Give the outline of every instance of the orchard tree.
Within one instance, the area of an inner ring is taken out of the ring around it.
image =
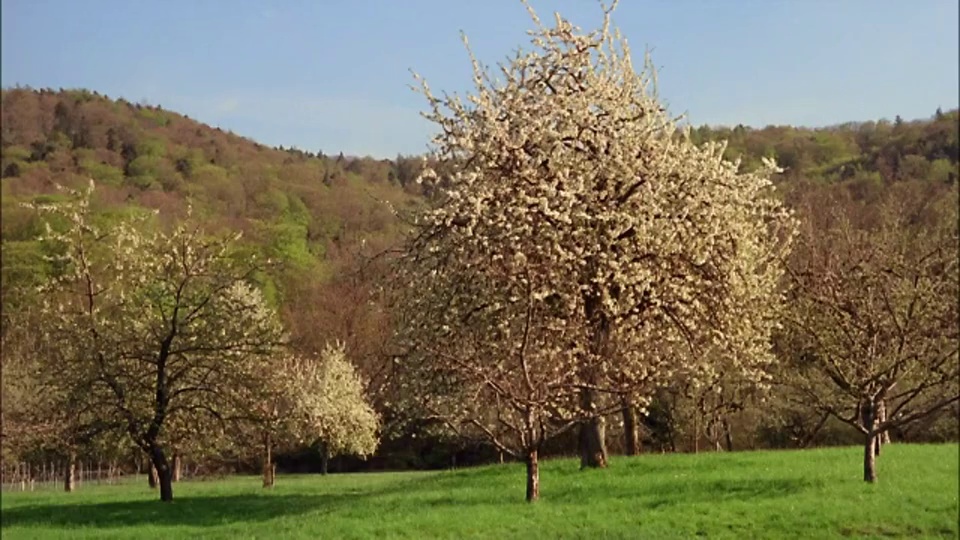
[[[59,350],[45,339],[37,329],[43,327],[43,320],[39,310],[27,308],[9,317],[10,327],[3,337],[2,382],[2,441],[4,462],[14,457],[21,458],[38,451],[55,453],[63,460],[64,486],[66,492],[74,491],[76,461],[80,455],[94,451],[101,456],[116,457],[119,438],[109,422],[104,420],[98,407],[87,399],[88,387],[84,385],[72,386],[48,383],[61,377],[62,373],[52,360],[61,358]]]
[[[539,450],[545,442],[574,426],[582,417],[577,406],[576,357],[564,351],[577,347],[584,337],[579,329],[545,317],[546,307],[526,287],[498,278],[492,272],[463,264],[461,260],[438,253],[431,256],[425,247],[418,252],[425,257],[407,260],[406,268],[422,287],[406,288],[399,338],[406,351],[396,359],[398,365],[392,378],[399,409],[424,420],[441,422],[463,439],[487,441],[503,453],[527,463],[526,499],[533,502],[539,498]]]
[[[605,9],[602,28],[586,34],[558,15],[553,27],[544,26],[532,9],[531,52],[519,51],[493,75],[472,56],[475,89],[468,97],[438,96],[417,76],[430,107],[425,116],[438,126],[432,165],[421,177],[435,188],[434,206],[418,216],[402,279],[414,289],[408,295],[404,337],[420,366],[431,362],[457,392],[480,390],[458,384],[465,379],[488,389],[483,403],[474,403],[473,425],[493,438],[492,424],[510,421],[512,432],[526,432],[528,462],[536,441],[578,419],[582,467],[606,465],[602,417],[619,396],[649,388],[681,372],[696,376],[706,359],[725,354],[745,376],[758,379],[772,358],[768,337],[777,323],[780,300],[777,289],[794,224],[790,215],[772,195],[772,161],[757,173],[740,173],[737,164],[723,160],[723,144],[693,145],[686,130],[680,132],[656,98],[649,61],[641,72],[635,71],[626,41],[610,25],[610,9]],[[508,406],[518,418],[508,419],[495,413]]]
[[[373,454],[378,446],[379,416],[367,400],[365,385],[353,365],[347,357],[344,343],[337,342],[326,346],[317,360],[300,359],[294,366],[297,377],[293,391],[300,399],[300,432],[304,434],[304,439],[319,442],[322,455],[322,472],[326,474],[329,458],[340,455],[354,455],[365,457]]]
[[[876,482],[876,461],[881,435],[940,412],[960,399],[958,384],[958,294],[958,199],[955,185],[944,192],[905,184],[892,188],[875,212],[852,205],[834,207],[832,213],[821,205],[809,204],[803,209],[806,222],[792,262],[789,322],[782,347],[792,353],[791,377],[787,380],[807,403],[857,429],[864,437],[863,477],[866,482]]]
[[[246,417],[246,404],[236,401],[238,387],[256,395],[283,336],[277,317],[249,281],[257,265],[232,255],[237,236],[209,238],[197,227],[183,223],[169,232],[145,232],[146,220],[121,222],[108,231],[97,228],[90,206],[93,182],[87,191],[69,192],[68,201],[34,205],[38,211],[59,216],[68,224],[64,230],[48,229],[44,241],[52,243],[59,254],[54,262],[61,272],[43,287],[40,332],[49,354],[40,370],[51,393],[79,399],[98,425],[124,431],[150,458],[159,475],[161,501],[172,501],[172,473],[168,456],[166,426],[202,416],[224,421]]]
[[[274,391],[270,401],[260,404],[267,420],[263,429],[264,445],[263,471],[264,487],[271,487],[274,481],[273,446],[281,444],[288,445],[292,444],[311,445],[319,441],[322,454],[322,473],[327,473],[327,464],[330,456],[349,454],[364,457],[372,455],[378,445],[379,417],[367,401],[363,382],[346,356],[344,345],[339,343],[327,344],[319,355],[311,356],[287,353],[278,365],[278,371],[272,378]]]

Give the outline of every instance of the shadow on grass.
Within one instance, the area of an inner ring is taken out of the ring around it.
[[[31,505],[6,509],[2,513],[3,527],[40,525],[55,526],[133,527],[147,525],[215,526],[230,522],[253,522],[310,512],[326,506],[334,507],[345,503],[356,495],[251,495],[193,496],[178,497],[172,503],[162,503],[156,500],[123,501],[86,504],[71,504]]]
[[[430,482],[430,476],[393,482],[378,489],[364,490],[349,489],[339,493],[307,494],[276,494],[268,492],[232,495],[213,495],[179,496],[169,503],[163,503],[155,499],[146,500],[64,504],[33,504],[4,509],[0,515],[3,527],[23,526],[96,527],[136,527],[146,525],[207,527],[240,522],[257,522],[311,513],[332,513],[370,499],[416,491],[416,485]]]
[[[118,528],[148,525],[210,527],[231,523],[251,523],[307,514],[332,514],[373,503],[394,513],[416,512],[428,507],[454,507],[467,509],[475,505],[513,505],[522,500],[523,476],[520,467],[493,468],[454,471],[394,482],[376,489],[351,490],[338,493],[304,494],[261,493],[256,494],[183,496],[170,503],[146,500],[77,504],[36,504],[5,509],[1,515],[4,528],[14,526],[95,527]],[[647,509],[728,500],[752,501],[790,496],[815,486],[815,482],[799,479],[704,479],[693,476],[680,483],[662,478],[610,484],[605,478],[611,471],[594,474],[590,471],[584,475],[585,483],[569,483],[554,489],[545,488],[544,499],[552,504],[580,504],[588,500],[625,500]]]

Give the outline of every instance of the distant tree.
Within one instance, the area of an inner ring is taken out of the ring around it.
[[[608,9],[601,29],[586,35],[558,16],[555,28],[544,27],[531,9],[536,28],[531,35],[535,51],[517,54],[502,70],[503,82],[498,83],[473,59],[476,92],[467,99],[434,96],[425,82],[421,86],[431,108],[426,117],[440,127],[434,165],[421,176],[439,188],[435,206],[418,216],[401,279],[412,287],[402,307],[411,378],[423,396],[421,403],[455,428],[485,436],[502,450],[528,462],[528,501],[538,497],[538,451],[546,440],[578,424],[582,467],[606,465],[602,416],[621,406],[603,397],[632,391],[679,371],[695,376],[703,359],[726,353],[746,376],[758,378],[771,358],[768,335],[777,323],[777,287],[793,221],[771,194],[767,173],[776,169],[771,162],[758,174],[742,174],[722,157],[722,144],[695,145],[680,136],[649,88],[652,72],[635,73],[626,43],[611,29]]]
[[[326,474],[330,456],[349,454],[364,457],[372,454],[378,446],[379,417],[367,401],[363,383],[346,356],[343,344],[327,345],[317,356],[286,353],[278,363],[269,384],[272,389],[256,407],[263,423],[250,427],[262,433],[262,463],[263,487],[273,487],[275,480],[274,447],[311,446],[318,443],[321,451],[322,473]]]
[[[787,333],[782,347],[794,356],[784,380],[800,392],[800,400],[856,428],[864,436],[864,481],[876,482],[876,459],[883,434],[933,415],[960,399],[958,387],[958,294],[958,199],[955,185],[947,195],[919,195],[903,189],[888,194],[874,212],[847,206],[828,209],[821,207],[804,207],[805,225],[792,262]]]

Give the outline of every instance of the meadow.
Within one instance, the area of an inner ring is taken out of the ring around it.
[[[607,471],[579,471],[577,461],[564,459],[542,461],[542,500],[532,505],[524,502],[523,464],[511,464],[445,471],[316,475],[280,475],[273,490],[263,490],[258,477],[240,476],[214,481],[186,481],[175,484],[175,501],[163,505],[144,482],[117,486],[84,486],[77,492],[4,492],[0,509],[3,539],[32,538],[193,538],[526,538],[958,538],[959,446],[955,443],[935,445],[889,445],[879,459],[879,482],[871,486],[861,481],[861,448],[851,447],[801,450],[613,457]]]

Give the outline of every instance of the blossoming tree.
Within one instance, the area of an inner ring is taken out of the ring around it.
[[[272,461],[272,446],[279,444],[312,444],[319,441],[322,454],[322,472],[326,473],[329,456],[349,454],[365,457],[373,454],[378,445],[379,416],[367,400],[363,381],[347,357],[344,345],[339,343],[327,344],[319,355],[286,354],[277,367],[278,371],[272,380],[275,387],[274,398],[260,404],[268,421],[256,428],[263,432],[264,443],[263,478],[264,487],[271,487],[274,482],[274,465]]]
[[[70,192],[67,201],[34,205],[36,209],[66,224],[61,228],[48,227],[46,238],[60,254],[55,261],[62,271],[43,288],[39,330],[46,345],[45,365],[38,370],[51,394],[79,399],[101,429],[121,430],[149,456],[159,475],[161,501],[173,500],[172,473],[167,453],[167,427],[189,425],[191,419],[209,418],[219,422],[247,416],[248,404],[236,402],[237,388],[247,388],[252,396],[265,389],[264,376],[281,343],[282,326],[257,289],[248,283],[255,266],[230,256],[236,237],[207,238],[199,228],[181,224],[169,232],[145,233],[143,225],[124,221],[109,231],[97,227],[90,206],[93,183],[86,192]]]
[[[419,216],[402,267],[407,290],[400,338],[408,348],[400,360],[412,375],[402,379],[421,396],[420,404],[459,429],[468,429],[528,462],[528,501],[538,498],[537,451],[545,439],[579,425],[582,466],[605,466],[602,417],[619,406],[619,395],[642,397],[662,378],[699,373],[703,359],[724,357],[743,374],[758,379],[772,358],[768,341],[781,303],[777,288],[794,221],[770,193],[773,162],[757,173],[744,173],[722,158],[722,144],[694,145],[666,113],[652,89],[653,69],[635,70],[626,40],[610,25],[610,7],[599,30],[585,33],[557,14],[555,26],[544,25],[532,9],[531,51],[519,51],[493,75],[472,55],[474,91],[467,96],[436,96],[420,76],[420,89],[431,107],[425,116],[438,126],[432,166],[421,177],[437,189],[437,203]]]

